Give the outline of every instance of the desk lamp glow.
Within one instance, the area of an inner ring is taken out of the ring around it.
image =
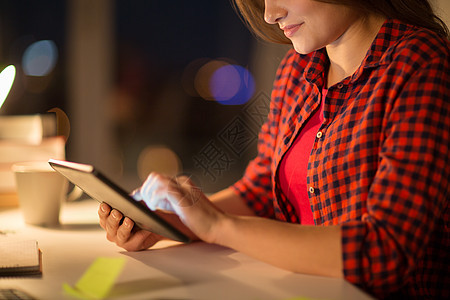
[[[7,97],[9,93],[15,78],[16,72],[16,68],[12,65],[8,65],[0,74],[0,108],[1,108]]]

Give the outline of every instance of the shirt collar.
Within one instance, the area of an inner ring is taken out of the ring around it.
[[[392,53],[394,49],[394,45],[401,39],[405,37],[407,33],[412,31],[414,27],[398,20],[392,19],[387,19],[384,23],[380,29],[364,59],[361,65],[360,69],[366,68],[375,67],[382,65],[390,64],[392,60]]]
[[[364,70],[364,69],[377,67],[381,65],[389,64],[391,62],[392,58],[391,58],[393,47],[407,32],[412,30],[413,26],[409,25],[397,20],[389,19],[384,22],[366,55],[361,65],[351,77],[351,81],[355,81],[360,77]],[[310,58],[308,63],[305,68],[304,76],[306,80],[320,87],[322,87],[324,83],[324,75],[328,69],[329,61],[325,48],[321,48],[308,55]]]
[[[324,75],[327,72],[329,64],[329,59],[325,48],[323,48],[313,52],[313,53],[309,54],[310,58],[304,70],[304,76],[306,80],[320,87],[324,86]]]

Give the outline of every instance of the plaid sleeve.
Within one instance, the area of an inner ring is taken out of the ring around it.
[[[247,167],[243,177],[231,187],[239,194],[246,202],[249,207],[258,215],[263,217],[274,218],[274,209],[272,203],[273,193],[272,195],[271,172],[271,148],[267,141],[269,135],[268,130],[268,124],[265,122],[259,135],[258,150],[258,154],[256,158],[251,161]]]
[[[428,248],[433,246],[430,239],[438,223],[447,222],[448,229],[448,208],[450,192],[450,148],[450,73],[448,44],[439,47],[446,50],[432,57],[427,55],[436,52],[432,43],[424,41],[411,52],[397,55],[401,63],[394,69],[390,69],[382,79],[390,89],[375,91],[378,95],[385,95],[387,101],[385,119],[380,122],[385,136],[380,145],[379,166],[367,199],[367,212],[359,221],[352,221],[342,224],[342,236],[344,271],[345,276],[348,281],[366,288],[380,295],[392,292],[405,284],[415,271],[415,267],[421,262]],[[443,239],[439,243],[448,245],[448,232],[443,234]],[[416,58],[423,54],[423,63],[418,67]],[[444,264],[435,256],[433,266]]]
[[[250,208],[259,216],[271,218],[275,216],[273,204],[272,173],[272,162],[278,123],[281,102],[283,97],[279,97],[284,91],[289,76],[292,57],[295,52],[292,48],[286,55],[281,62],[276,75],[270,105],[270,110],[267,121],[263,125],[259,134],[258,145],[258,153],[255,159],[252,160],[247,167],[243,177],[231,187],[242,197]]]

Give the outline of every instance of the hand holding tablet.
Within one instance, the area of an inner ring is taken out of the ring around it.
[[[187,236],[148,208],[143,202],[137,201],[122,189],[97,170],[91,165],[51,159],[49,163],[55,170],[67,178],[67,179],[80,188],[87,194],[101,203],[106,203],[111,207],[121,212],[126,217],[130,218],[140,228],[180,242],[188,243],[191,240]]]

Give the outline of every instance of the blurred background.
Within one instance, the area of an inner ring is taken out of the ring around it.
[[[93,164],[124,188],[130,191],[139,185],[152,170],[174,176],[181,173],[188,174],[208,193],[224,188],[240,178],[248,162],[256,153],[257,132],[268,112],[269,96],[276,69],[288,47],[265,43],[253,37],[234,11],[229,0],[131,0],[43,0],[37,1],[15,0],[0,0],[0,67],[15,64],[18,71],[11,91],[0,112],[0,116],[33,115],[55,110],[62,119],[67,118],[63,132],[66,136],[66,159]],[[435,0],[439,15],[449,24],[450,0]]]

